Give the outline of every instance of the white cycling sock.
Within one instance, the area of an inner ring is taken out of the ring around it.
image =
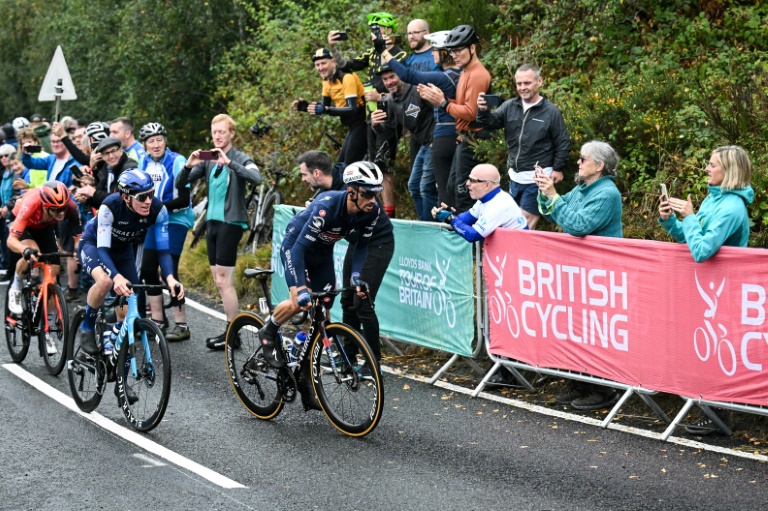
[[[10,288],[10,290],[16,291],[20,291],[22,286],[22,281],[20,277],[14,272],[14,278]]]

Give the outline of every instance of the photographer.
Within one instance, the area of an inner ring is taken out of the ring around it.
[[[296,111],[306,112],[312,115],[324,115],[337,116],[348,131],[337,159],[347,164],[364,159],[365,153],[365,141],[366,133],[365,116],[363,108],[363,87],[362,83],[355,73],[346,73],[338,70],[335,60],[327,49],[321,48],[314,53],[312,59],[315,68],[323,80],[321,103],[313,102],[308,104],[302,97],[293,102],[292,108]]]
[[[420,97],[416,86],[404,83],[388,65],[384,64],[379,70],[379,74],[389,93],[385,100],[378,104],[378,109],[371,114],[372,129],[380,134],[398,135],[404,128],[412,133],[412,140],[421,147],[411,162],[411,175],[407,185],[414,202],[418,220],[427,221],[431,220],[431,210],[437,203],[437,190],[431,156],[431,146],[435,120],[433,106]]]
[[[394,160],[397,143],[397,137],[381,138],[370,128],[370,113],[376,110],[376,102],[383,100],[382,95],[388,93],[378,73],[382,65],[381,54],[386,48],[395,60],[403,62],[408,55],[399,45],[398,36],[391,37],[397,29],[397,22],[391,14],[384,12],[378,12],[367,15],[367,22],[371,31],[372,46],[354,58],[347,59],[342,55],[337,46],[339,42],[346,39],[339,36],[344,33],[336,30],[328,32],[328,43],[339,69],[345,72],[350,72],[368,69],[368,80],[365,85],[365,97],[367,108],[369,128],[367,132],[368,161],[374,161],[384,174],[382,198],[385,212],[392,219],[395,215],[395,205],[392,176],[387,167],[390,160]]]

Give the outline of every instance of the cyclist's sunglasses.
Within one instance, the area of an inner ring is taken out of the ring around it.
[[[359,195],[364,199],[369,200],[378,196],[381,192],[368,191],[366,190],[360,189],[359,191]]]
[[[60,215],[66,213],[67,209],[66,205],[65,207],[57,208],[48,208],[48,211],[54,216]]]
[[[148,199],[150,200],[154,197],[155,191],[153,190],[149,190],[149,191],[138,193],[132,195],[136,200],[140,202],[144,202]]]

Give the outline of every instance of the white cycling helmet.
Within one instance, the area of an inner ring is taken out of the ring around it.
[[[360,161],[351,164],[346,167],[343,173],[343,179],[344,183],[350,185],[358,187],[368,191],[377,192],[381,192],[384,187],[380,185],[383,181],[383,173],[376,164],[366,161]]]
[[[445,49],[445,44],[450,31],[445,30],[432,33],[425,35],[425,38],[430,44],[433,48],[441,49]]]
[[[12,125],[16,133],[17,133],[22,129],[28,127],[29,127],[29,122],[26,118],[22,117],[17,117],[12,121]]]

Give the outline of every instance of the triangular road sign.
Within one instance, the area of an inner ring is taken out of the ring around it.
[[[75,100],[77,97],[73,83],[68,70],[61,46],[57,46],[55,53],[45,77],[40,90],[38,101],[42,102],[47,101],[55,101],[56,87],[59,80],[62,80],[62,93],[60,94],[61,100]]]

